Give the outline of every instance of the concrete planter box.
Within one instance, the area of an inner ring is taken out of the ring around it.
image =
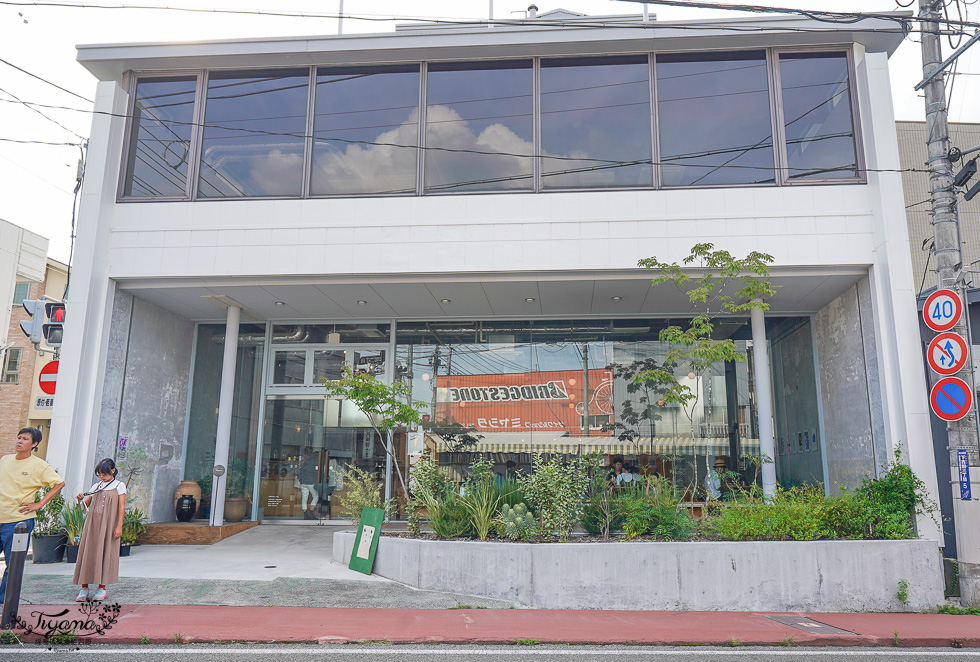
[[[775,542],[673,542],[549,543],[537,544],[416,540],[381,536],[373,573],[414,587],[509,600],[520,606],[558,609],[793,611],[826,612],[877,612],[920,611],[942,603],[944,586],[941,555],[935,542],[926,540]],[[356,532],[346,531],[333,534],[333,559],[347,566]],[[908,580],[908,606],[896,596],[900,579]]]

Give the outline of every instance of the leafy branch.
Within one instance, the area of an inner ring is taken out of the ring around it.
[[[403,492],[407,498],[408,492],[396,455],[388,442],[387,433],[400,427],[420,424],[420,410],[427,408],[425,404],[418,402],[409,404],[410,386],[400,382],[389,385],[366,373],[354,371],[349,365],[344,365],[340,380],[321,379],[328,396],[350,401],[366,414],[372,427],[378,435],[385,451],[392,460]]]

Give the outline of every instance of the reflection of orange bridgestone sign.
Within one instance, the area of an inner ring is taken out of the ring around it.
[[[448,420],[485,432],[505,432],[547,431],[566,432],[572,436],[583,436],[582,417],[585,413],[583,371],[550,371],[546,372],[481,375],[437,376],[437,420]],[[594,369],[589,371],[589,400],[588,409],[590,417],[608,417],[608,422],[613,423],[612,371]],[[592,436],[605,436],[613,434],[592,429]]]

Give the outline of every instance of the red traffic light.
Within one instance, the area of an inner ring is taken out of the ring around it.
[[[64,303],[45,303],[45,310],[49,323],[58,323],[63,324],[65,321],[66,307]]]

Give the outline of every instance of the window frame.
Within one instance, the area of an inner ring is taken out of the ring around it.
[[[304,182],[304,199],[364,198],[371,197],[381,198],[422,196],[422,160],[424,133],[425,108],[421,105],[425,102],[426,70],[427,61],[413,61],[382,63],[342,63],[312,65],[310,104],[308,108],[307,137],[309,144],[310,155],[305,164],[306,172]],[[417,133],[415,190],[411,192],[373,193],[340,193],[312,194],[313,150],[316,137],[314,133],[316,105],[316,81],[320,69],[361,67],[379,69],[399,66],[415,66],[419,68],[419,88],[417,99],[419,105]]]
[[[854,84],[855,74],[854,49],[852,45],[826,45],[826,46],[802,48],[769,48],[771,55],[770,74],[774,82],[773,92],[777,97],[776,104],[778,112],[777,125],[782,166],[777,173],[777,181],[780,186],[861,184],[867,184],[867,176],[857,90]],[[788,166],[789,162],[785,131],[785,122],[781,70],[778,59],[781,54],[804,54],[822,52],[844,52],[848,75],[848,88],[855,154],[857,176],[846,178],[807,178],[794,180],[789,177]]]
[[[303,69],[302,65],[281,65],[273,67],[218,67],[161,71],[134,70],[127,72],[124,86],[129,94],[121,152],[116,202],[126,203],[290,200],[451,196],[456,195],[505,195],[580,192],[653,191],[725,188],[762,188],[785,186],[859,185],[868,183],[857,82],[854,43],[815,46],[735,48],[676,49],[545,55],[515,55],[504,57],[458,57],[441,59],[398,61],[358,61],[307,65],[309,77],[303,171],[300,195],[281,196],[198,197],[200,163],[208,81],[212,72]],[[660,153],[657,72],[657,56],[663,54],[756,51],[765,51],[768,78],[770,113],[773,132],[774,181],[770,183],[752,183],[664,186]],[[596,57],[647,56],[648,68],[652,185],[588,188],[544,187],[542,183],[542,158],[541,68],[544,60]],[[425,191],[426,130],[428,69],[430,64],[456,62],[493,62],[530,60],[532,64],[533,181],[530,189],[507,190]],[[419,66],[418,123],[415,191],[399,193],[345,193],[311,194],[317,71],[338,66],[387,67],[385,66]],[[848,87],[858,176],[849,178],[820,178],[790,179],[787,171],[788,155],[785,133],[781,75],[779,60],[780,54],[801,54],[819,52],[842,52],[847,59]],[[128,154],[133,134],[133,116],[136,88],[141,81],[181,76],[194,77],[196,81],[188,172],[184,195],[178,196],[127,196],[123,194],[129,169]]]
[[[21,306],[24,299],[29,301],[32,283],[30,282],[15,282],[15,285],[13,295],[13,299],[10,304],[15,307],[17,306]],[[26,292],[23,297],[19,297],[17,293],[20,286],[26,286]]]
[[[3,355],[2,370],[0,376],[0,384],[18,384],[20,375],[22,371],[23,353],[22,348],[18,347],[10,347]],[[16,361],[16,370],[10,370],[11,359]],[[9,379],[12,375],[13,379]]]
[[[128,98],[126,108],[125,126],[120,159],[120,174],[117,192],[117,202],[159,202],[192,200],[192,183],[196,181],[197,169],[196,154],[200,144],[199,135],[201,127],[197,112],[202,96],[202,83],[203,71],[196,69],[181,69],[165,72],[154,71],[145,73],[137,71],[129,72],[127,88]],[[125,195],[125,189],[130,167],[128,156],[134,132],[133,124],[138,83],[148,80],[174,78],[189,77],[196,78],[192,115],[192,128],[188,153],[188,169],[183,196],[139,196]]]

